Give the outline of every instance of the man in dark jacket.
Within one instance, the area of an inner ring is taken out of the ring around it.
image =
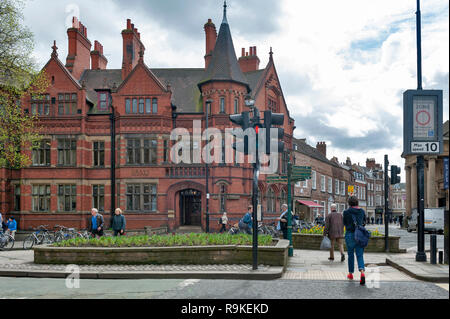
[[[331,204],[331,214],[327,214],[326,221],[324,231],[324,236],[328,236],[331,242],[330,255],[329,260],[332,261],[334,260],[334,251],[335,243],[338,243],[341,255],[341,262],[345,261],[345,257],[343,243],[344,231],[343,218],[341,214],[337,212],[337,204]]]
[[[115,215],[113,216],[112,227],[114,233],[114,237],[119,236],[117,235],[123,236],[125,233],[126,221],[122,211],[119,207],[115,211]]]
[[[88,228],[89,232],[91,232],[93,236],[94,237],[98,236],[99,237],[103,236],[104,223],[104,219],[102,215],[97,212],[99,211],[95,208],[92,208],[91,212],[92,216],[92,217],[88,219]]]

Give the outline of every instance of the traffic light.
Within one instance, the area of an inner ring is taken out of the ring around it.
[[[241,127],[243,132],[247,129],[251,127],[250,119],[250,115],[248,111],[245,111],[240,114],[230,115],[230,121],[240,126]],[[237,141],[232,146],[234,150],[238,151],[242,149],[244,149],[244,154],[247,155],[249,150],[248,145],[248,136],[244,134],[243,140]],[[239,138],[239,134],[234,134],[235,136]],[[244,144],[242,148],[242,143]]]
[[[399,175],[401,171],[400,167],[393,165],[391,167],[391,185],[394,185],[400,183],[401,180]]]
[[[273,125],[284,125],[284,114],[278,113],[272,113],[272,111],[264,111],[264,126],[266,134],[266,149],[265,151],[267,155],[271,155],[271,142],[278,144],[277,151],[280,153],[284,152],[284,142],[279,140],[284,138],[284,128],[272,128]],[[276,141],[272,141],[271,133],[271,129],[277,129],[277,134],[275,135]]]

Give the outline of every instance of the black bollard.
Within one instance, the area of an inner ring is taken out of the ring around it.
[[[430,264],[436,264],[437,247],[436,234],[431,234],[430,239]]]
[[[443,257],[444,253],[443,251],[439,251],[438,256],[438,260],[439,264],[443,264]]]

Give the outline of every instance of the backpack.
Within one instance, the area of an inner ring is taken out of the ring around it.
[[[219,225],[222,224],[222,217],[220,217],[218,223]]]
[[[352,217],[354,222],[355,229],[354,236],[355,241],[357,245],[363,248],[367,247],[370,237],[370,232],[366,230],[365,226],[358,225],[355,217],[352,213]]]

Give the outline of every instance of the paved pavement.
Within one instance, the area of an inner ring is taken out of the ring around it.
[[[257,271],[253,271],[251,265],[115,265],[79,266],[80,279],[155,279],[162,278],[216,279],[274,280],[278,278],[296,280],[324,280],[345,281],[347,272],[347,261],[343,262],[338,261],[339,253],[336,254],[336,260],[332,262],[328,260],[329,255],[328,251],[300,250],[294,250],[294,256],[290,258],[285,271],[280,267],[273,267],[260,265]],[[366,271],[368,279],[372,278],[377,281],[407,281],[422,280],[443,283],[448,283],[449,265],[431,265],[427,263],[415,263],[415,253],[402,254],[366,253],[365,257]],[[33,263],[33,251],[16,250],[18,251],[0,252],[0,276],[29,277],[64,278],[73,271],[64,265],[39,265]]]
[[[401,249],[405,249],[409,252],[417,252],[417,233],[418,232],[414,231],[410,233],[405,229],[400,228],[399,226],[394,224],[390,224],[389,229],[389,236],[399,236],[400,240],[399,245]],[[440,251],[444,249],[444,235],[440,234],[436,234],[437,238],[437,247]],[[383,234],[385,233],[385,225],[367,225],[367,230],[373,230],[378,229],[379,232]],[[430,233],[425,233],[425,250],[430,250]]]

